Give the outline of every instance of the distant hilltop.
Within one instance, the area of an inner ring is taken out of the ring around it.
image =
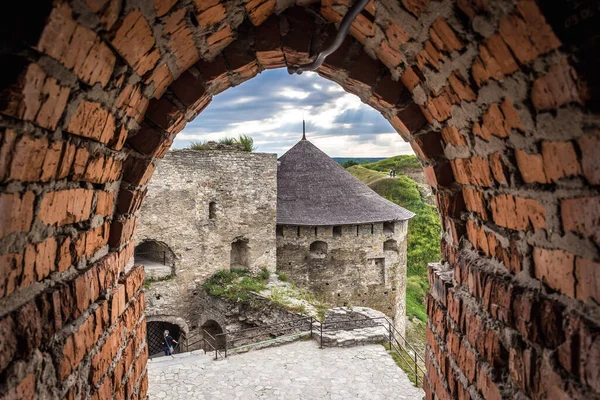
[[[380,161],[386,159],[386,157],[376,158],[369,158],[351,157],[347,158],[339,157],[332,157],[332,159],[341,164],[347,161],[352,160],[357,162],[358,163],[371,162],[375,162]]]

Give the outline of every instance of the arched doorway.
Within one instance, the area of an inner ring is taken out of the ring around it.
[[[203,336],[206,341],[212,346],[217,349],[224,349],[225,345],[225,336],[221,335],[224,331],[220,324],[214,320],[207,320],[201,327]],[[204,349],[207,353],[210,349],[209,347]]]
[[[248,258],[249,254],[248,241],[244,239],[239,239],[234,241],[231,245],[230,258],[230,269],[249,269],[249,262]]]
[[[136,246],[134,250],[134,259],[135,263],[144,265],[146,275],[150,278],[156,278],[169,276],[174,274],[176,257],[172,250],[165,243],[148,239]]]
[[[155,320],[153,321],[148,321],[146,329],[147,331],[147,335],[148,351],[149,357],[159,357],[164,355],[162,344],[165,330],[169,330],[169,334],[175,341],[180,342],[182,338],[182,332],[180,327],[176,324],[165,321]],[[179,346],[175,346],[174,354],[179,352],[183,349]]]

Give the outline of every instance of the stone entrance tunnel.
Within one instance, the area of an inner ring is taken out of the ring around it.
[[[353,22],[349,37],[318,71],[381,112],[398,132],[399,139],[410,142],[435,193],[443,224],[442,263],[429,271],[426,398],[597,398],[600,394],[600,183],[597,48],[598,11],[585,3],[524,0],[374,0]],[[6,2],[2,6],[2,63],[0,116],[0,397],[11,398],[143,398],[147,391],[147,350],[142,267],[132,265],[136,217],[154,168],[180,130],[206,107],[213,96],[256,75],[262,70],[304,64],[332,40],[349,0],[214,0],[176,1],[67,0],[51,2]]]

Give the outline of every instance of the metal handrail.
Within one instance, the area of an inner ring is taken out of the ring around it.
[[[187,350],[190,346],[190,339],[203,334],[201,339],[191,344],[193,345],[204,341],[204,351],[208,347],[215,352],[215,359],[227,357],[227,351],[236,350],[264,343],[272,342],[272,340],[249,343],[236,347],[234,346],[235,342],[243,339],[249,340],[262,335],[277,333],[286,330],[302,327],[298,322],[309,322],[310,334],[311,339],[313,335],[313,327],[316,322],[319,335],[320,333],[320,348],[323,348],[323,332],[333,331],[348,330],[350,329],[341,327],[339,325],[355,324],[367,321],[372,321],[376,324],[367,327],[383,326],[388,335],[388,343],[391,351],[395,351],[402,360],[408,364],[414,363],[414,369],[415,381],[422,384],[425,372],[418,363],[419,359],[424,365],[424,359],[419,355],[417,351],[393,325],[392,321],[387,317],[368,317],[352,320],[340,320],[327,322],[323,321],[319,321],[313,317],[308,316],[283,322],[216,334],[212,335],[204,329],[193,335],[185,338]],[[207,340],[207,337],[216,343],[218,337],[224,337],[224,352],[220,351]],[[280,340],[285,338],[302,336],[302,334],[283,335],[276,338],[273,340]],[[238,334],[259,331],[262,331],[251,336],[235,337]],[[402,339],[404,346],[398,339],[398,337]]]

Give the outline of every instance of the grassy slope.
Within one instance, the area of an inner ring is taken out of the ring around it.
[[[387,178],[388,174],[380,172],[365,168],[359,165],[355,165],[346,169],[354,176],[366,184],[370,185],[379,180]]]
[[[427,274],[427,263],[440,260],[440,237],[441,227],[438,213],[436,208],[424,202],[417,188],[416,182],[405,176],[398,175],[397,179],[382,179],[374,181],[370,186],[377,193],[391,201],[415,213],[415,217],[409,222],[408,236],[407,271],[407,313],[410,318],[415,317],[422,321],[427,320],[424,298],[428,289]],[[399,174],[407,169],[414,169],[416,165],[421,168],[415,156],[398,156],[374,163],[369,163],[349,168],[349,172],[366,183],[363,179],[372,175],[364,171],[365,167],[387,170],[394,167]]]

